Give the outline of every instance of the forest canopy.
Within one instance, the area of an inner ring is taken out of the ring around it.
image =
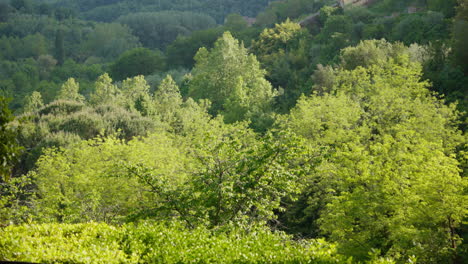
[[[0,238],[0,261],[25,261],[41,263],[436,263],[462,264],[468,262],[468,222],[467,51],[468,2],[464,0],[405,1],[401,0],[347,1],[343,5],[331,0],[242,1],[238,0],[136,0],[0,0]]]

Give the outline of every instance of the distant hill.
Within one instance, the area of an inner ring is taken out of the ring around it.
[[[51,3],[57,6],[65,7],[80,11],[80,16],[85,19],[99,21],[109,22],[114,20],[121,16],[136,12],[152,12],[172,10],[179,11],[187,11],[207,14],[214,18],[218,23],[222,23],[227,15],[233,13],[238,13],[245,16],[254,17],[268,5],[269,0],[42,0]]]

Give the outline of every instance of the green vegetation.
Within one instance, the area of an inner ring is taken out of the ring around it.
[[[0,260],[56,263],[438,263],[459,264],[468,262],[468,186],[467,95],[468,71],[466,27],[468,19],[466,0],[380,0],[347,4],[343,7],[331,0],[239,1],[229,0],[171,1],[87,0],[0,0],[0,201]]]
[[[43,263],[193,263],[321,263],[340,263],[346,259],[337,254],[335,246],[322,240],[310,241],[306,243],[294,242],[286,234],[279,232],[274,233],[264,228],[254,228],[248,232],[234,227],[230,232],[209,230],[205,228],[187,229],[180,223],[158,223],[144,222],[139,224],[130,224],[117,227],[94,223],[72,225],[68,224],[56,224],[26,225],[6,228],[0,232],[3,239],[0,243],[0,249],[8,249],[10,253],[0,252],[0,258]]]

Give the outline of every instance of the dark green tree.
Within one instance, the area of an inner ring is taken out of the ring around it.
[[[165,69],[165,64],[163,56],[159,53],[146,48],[137,48],[124,52],[110,67],[110,74],[113,80],[124,80],[125,78],[132,77],[139,75],[148,75],[155,72],[162,71]]]
[[[454,60],[464,71],[466,75],[468,72],[468,52],[467,48],[468,42],[468,1],[464,0],[459,0],[459,5],[457,9],[457,15],[455,18],[453,29],[453,46]]]
[[[13,10],[13,9],[8,3],[0,2],[0,22],[3,22],[7,21],[8,17]]]
[[[0,174],[1,178],[0,181],[8,181],[11,177],[13,167],[18,160],[22,147],[18,144],[16,135],[17,135],[16,131],[10,127],[9,128],[9,123],[13,121],[15,118],[12,113],[8,107],[9,100],[2,96],[0,96]]]
[[[61,65],[64,63],[65,59],[64,37],[64,33],[63,30],[59,29],[56,31],[55,40],[55,58],[56,58],[59,65]]]

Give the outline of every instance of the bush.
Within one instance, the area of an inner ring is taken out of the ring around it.
[[[156,223],[145,222],[138,224],[131,224],[120,226],[112,226],[100,223],[74,224],[50,224],[10,226],[0,230],[0,259],[10,261],[27,261],[45,263],[342,263],[346,260],[336,253],[335,246],[322,240],[295,241],[285,234],[272,232],[264,228],[256,228],[248,232],[235,228],[228,231],[210,231],[204,228],[199,228],[188,230],[178,223]]]
[[[77,112],[81,111],[85,106],[84,104],[79,102],[73,101],[61,100],[57,100],[47,105],[41,109],[39,110],[38,115],[50,115],[48,114],[57,115],[62,114],[64,115],[68,115]]]

